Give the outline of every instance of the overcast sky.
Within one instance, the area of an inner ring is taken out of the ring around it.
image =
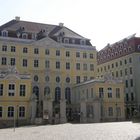
[[[91,39],[92,46],[96,46],[97,50],[101,49],[107,45],[107,43],[114,43],[134,33],[140,34],[140,0],[0,0],[0,25],[1,25],[15,18],[15,16],[20,16],[21,20],[29,21],[38,22],[49,24],[59,24],[61,21],[67,27],[85,37]]]

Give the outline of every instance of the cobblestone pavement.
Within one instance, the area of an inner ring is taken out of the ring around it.
[[[68,124],[70,123],[57,125],[35,126],[21,127],[15,129],[15,133],[13,128],[4,129],[0,129],[0,140],[140,140],[140,123],[124,122],[116,122],[112,123],[103,123],[83,124]]]

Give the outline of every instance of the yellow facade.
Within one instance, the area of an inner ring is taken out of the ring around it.
[[[30,113],[30,109],[31,91],[31,82],[30,75],[21,75],[13,73],[9,73],[5,74],[1,74],[0,77],[0,92],[1,90],[0,99],[0,105],[1,111],[0,116],[0,127],[5,127],[10,126],[15,123],[22,124],[28,124],[30,119],[31,114]]]

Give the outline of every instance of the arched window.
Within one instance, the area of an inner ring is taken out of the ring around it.
[[[68,86],[66,89],[65,87],[65,98],[69,104],[71,101],[71,90]]]
[[[3,37],[8,37],[8,31],[7,30],[3,30],[1,33]]]
[[[39,98],[39,90],[38,86],[34,86],[33,88],[33,92],[37,97],[38,100]]]
[[[60,99],[61,97],[61,88],[60,87],[56,87],[55,90],[55,100],[57,103]]]
[[[50,93],[50,89],[47,85],[44,89],[44,96],[51,94]]]
[[[28,38],[28,34],[27,33],[23,33],[22,36],[23,39],[27,39]]]

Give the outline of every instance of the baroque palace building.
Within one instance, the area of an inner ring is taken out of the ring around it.
[[[140,85],[139,87],[140,81],[140,39],[139,37],[135,37],[135,34],[132,35],[121,40],[111,45],[109,44],[104,48],[98,52],[97,57],[97,77],[104,77],[104,75],[109,74],[111,74],[113,78],[123,80],[123,81],[125,85],[125,110],[127,119],[130,119],[134,114],[136,110],[140,112]]]
[[[8,22],[0,27],[0,70],[7,70],[8,66],[15,66],[19,73],[24,74],[30,74],[32,82],[31,83],[32,90],[31,91],[33,95],[34,93],[37,97],[36,117],[41,117],[48,118],[48,114],[50,122],[55,115],[59,123],[66,122],[67,116],[66,114],[71,114],[72,108],[71,102],[72,86],[77,83],[84,81],[89,80],[94,78],[96,74],[95,67],[96,69],[96,51],[95,47],[91,44],[89,39],[85,38],[71,30],[66,27],[61,23],[58,25],[51,25],[25,21],[21,21],[19,17],[16,17],[15,19]]]

